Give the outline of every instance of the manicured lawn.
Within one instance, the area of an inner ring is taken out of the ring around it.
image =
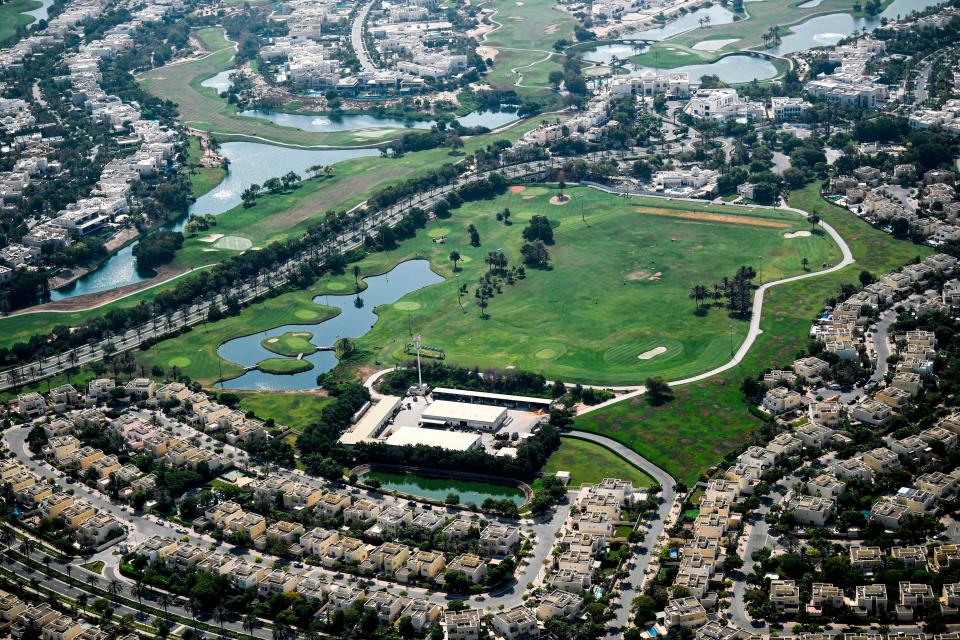
[[[747,18],[727,24],[714,24],[684,33],[667,40],[653,44],[648,51],[632,58],[637,64],[664,67],[673,67],[713,61],[728,53],[745,49],[763,50],[762,35],[775,25],[781,27],[781,34],[788,33],[787,26],[802,22],[814,16],[840,12],[850,12],[853,6],[846,0],[824,0],[817,6],[804,9],[798,8],[805,0],[765,0],[746,4]],[[736,40],[715,51],[704,51],[691,48],[696,44],[707,40]]]
[[[573,200],[561,207],[549,203],[556,190],[534,185],[524,191],[465,205],[394,251],[373,255],[359,265],[365,270],[380,272],[404,258],[424,256],[446,281],[411,293],[392,306],[378,308],[379,322],[357,345],[385,365],[405,360],[404,347],[411,329],[428,343],[445,349],[447,361],[470,366],[515,368],[541,372],[550,379],[599,384],[640,384],[649,374],[679,379],[705,371],[726,362],[747,331],[747,323],[718,308],[699,316],[688,294],[694,284],[712,285],[744,264],[758,268],[763,255],[763,277],[768,280],[800,272],[803,256],[817,266],[839,260],[839,249],[825,236],[786,239],[784,233],[810,227],[801,216],[780,211],[638,198],[625,199],[584,187],[569,190]],[[546,215],[555,226],[550,271],[528,268],[526,279],[507,286],[489,302],[486,319],[474,303],[475,283],[487,268],[483,261],[489,251],[505,252],[510,264],[521,264],[522,230],[533,215]],[[474,224],[481,235],[481,247],[469,246],[467,225]],[[511,210],[510,227],[496,220],[494,215],[505,208]],[[455,249],[464,259],[455,273],[448,255]],[[461,284],[469,287],[461,308],[457,292]],[[447,238],[442,245],[432,241],[439,235]]]
[[[278,425],[285,425],[300,434],[308,425],[317,421],[324,406],[333,401],[326,396],[315,393],[269,392],[234,392],[241,397],[240,405],[243,410],[252,412],[258,417],[265,420],[272,417]]]
[[[103,561],[94,561],[80,565],[84,568],[94,573],[100,574],[105,564]]]
[[[220,344],[230,339],[258,332],[290,322],[293,317],[299,322],[316,322],[334,316],[335,310],[315,304],[309,297],[299,293],[285,294],[248,307],[238,316],[230,317],[215,323],[209,323],[197,326],[191,331],[178,337],[160,342],[147,351],[136,351],[136,359],[150,371],[155,365],[168,372],[174,367],[195,380],[209,386],[222,377],[228,379],[242,374],[243,368],[235,364],[219,358],[216,352]]]
[[[549,53],[554,53],[552,45],[562,37],[572,42],[575,20],[571,15],[561,10],[551,0],[530,0],[520,3],[510,0],[494,0],[486,6],[497,9],[497,13],[493,18],[501,27],[488,35],[484,44],[499,49],[494,68],[485,78],[496,88],[513,90],[522,95],[536,94],[541,95],[549,92],[547,77],[550,71],[562,69],[560,57],[555,55],[548,61],[535,64]],[[525,88],[514,86],[520,76],[511,69],[534,64],[532,70],[518,69],[523,75]]]
[[[283,356],[292,357],[296,357],[300,354],[308,355],[314,353],[318,348],[311,343],[312,333],[308,332],[287,332],[274,338],[267,338],[261,341],[261,344],[265,349]]]
[[[838,272],[773,288],[765,297],[762,333],[741,365],[707,381],[675,388],[677,398],[665,406],[653,408],[641,397],[584,415],[576,420],[576,428],[606,435],[630,447],[679,479],[689,483],[745,440],[760,423],[748,411],[739,388],[744,377],[756,375],[762,368],[788,366],[806,345],[808,328],[826,299],[835,294],[841,284],[858,282],[858,274],[865,269],[877,275],[899,268],[917,256],[926,257],[932,250],[904,241],[899,241],[861,221],[853,214],[819,199],[817,184],[791,194],[792,205],[818,214],[841,233],[851,247],[856,263]]]
[[[433,269],[448,280],[414,292],[392,305],[377,308],[379,320],[369,334],[357,341],[365,365],[390,364],[409,358],[403,352],[410,330],[421,334],[427,343],[444,348],[448,361],[471,366],[513,367],[541,372],[549,378],[606,384],[638,384],[651,374],[681,379],[722,364],[746,333],[747,322],[731,318],[720,308],[699,316],[687,294],[694,284],[709,284],[747,264],[759,267],[759,255],[763,254],[763,276],[769,280],[800,272],[803,256],[815,266],[839,260],[839,250],[825,236],[785,239],[786,232],[809,227],[801,216],[780,211],[649,199],[624,199],[592,189],[570,188],[571,202],[559,207],[548,202],[558,191],[542,186],[532,186],[491,200],[465,204],[448,219],[437,221],[393,251],[372,254],[358,264],[364,277],[384,273],[403,260],[418,257],[429,259]],[[214,359],[217,343],[284,323],[303,323],[296,310],[316,307],[310,298],[321,293],[341,293],[354,285],[349,275],[323,278],[308,291],[286,294],[268,302],[276,311],[269,325],[256,307],[228,320],[226,329],[207,328],[201,341],[191,334],[160,343],[162,357],[144,362],[169,367],[172,359],[190,358],[190,365],[179,365],[185,374],[202,381],[212,381],[220,369]],[[488,251],[503,251],[512,265],[520,262],[521,231],[535,214],[547,215],[555,226],[551,270],[527,269],[527,278],[506,286],[490,302],[484,319],[473,301],[475,282],[486,269],[484,259]],[[481,236],[481,247],[469,246],[466,228],[474,223]],[[464,257],[456,273],[448,256],[455,249]],[[511,209],[510,226],[496,220],[496,211]],[[237,365],[222,363],[225,378],[239,374]],[[461,309],[457,293],[462,282],[469,287]],[[661,346],[667,351],[650,357]],[[433,242],[444,235],[445,243]]]
[[[292,358],[269,358],[259,362],[256,367],[266,373],[281,375],[291,375],[308,371],[313,368],[313,364],[307,360],[300,360]]]
[[[21,26],[26,26],[34,22],[34,17],[22,13],[39,7],[43,4],[36,0],[11,0],[4,4],[0,5],[0,44],[5,45],[9,45],[11,40],[15,37],[17,28]]]
[[[542,470],[543,477],[552,476],[558,471],[569,471],[571,475],[570,487],[575,488],[583,484],[594,484],[606,478],[616,478],[633,481],[634,486],[647,487],[654,482],[647,474],[613,452],[595,443],[568,437],[563,437],[560,446],[547,461]],[[532,487],[536,490],[540,484],[539,479]]]
[[[208,192],[220,184],[228,172],[223,167],[195,167],[190,170],[189,177],[192,189],[191,190],[193,197],[197,198]],[[196,137],[190,136],[189,141],[188,163],[198,163],[202,154],[200,143]]]

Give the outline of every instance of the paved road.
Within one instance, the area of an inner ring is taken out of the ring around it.
[[[369,13],[375,1],[376,0],[372,0],[358,10],[351,29],[351,41],[356,55],[362,67],[363,71],[373,72],[379,70],[373,62],[366,49],[366,45],[364,41],[364,27]]]

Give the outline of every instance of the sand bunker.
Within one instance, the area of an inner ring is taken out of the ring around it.
[[[647,351],[638,355],[638,359],[643,360],[648,360],[653,358],[666,352],[667,348],[663,346],[660,346],[653,349]]]
[[[479,56],[485,60],[490,59],[495,61],[497,56],[499,52],[497,48],[486,46],[479,46],[476,50],[478,56]]]
[[[691,47],[693,50],[704,51],[717,51],[730,44],[736,43],[740,39],[735,39],[704,40],[695,44]]]
[[[784,233],[784,238],[790,239],[794,238],[805,237],[809,237],[812,235],[810,231],[802,230],[801,231],[791,232]]]
[[[544,31],[545,34],[553,34],[557,33],[559,29],[559,25],[555,24],[550,24]]]
[[[635,212],[646,214],[669,217],[714,222],[776,228],[787,228],[791,225],[770,220],[730,215],[695,212],[674,211],[649,207],[638,207]]]
[[[220,234],[214,233],[198,239],[200,242],[209,243],[213,243],[220,239],[224,237],[224,234]]]
[[[511,186],[508,190],[512,193],[520,193],[526,190],[528,188],[527,187],[517,185],[519,186]]]

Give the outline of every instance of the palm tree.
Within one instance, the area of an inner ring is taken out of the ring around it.
[[[20,552],[29,559],[34,549],[33,541],[26,536],[24,536],[20,543]]]
[[[272,636],[273,640],[288,640],[290,637],[290,631],[288,627],[284,624],[279,622],[275,622],[272,631]]]
[[[247,630],[251,637],[254,633],[254,632],[260,625],[260,620],[254,615],[250,614],[246,614],[242,620],[242,628]]]
[[[16,536],[12,529],[8,527],[4,527],[0,532],[0,539],[6,547],[6,552],[9,554],[13,544],[16,540]]]
[[[820,217],[817,213],[813,213],[806,219],[811,225],[811,231],[814,231],[817,225],[821,221]]]
[[[165,592],[161,592],[157,599],[157,603],[166,614],[169,608],[172,603],[172,599],[170,595]]]
[[[123,590],[123,585],[118,579],[114,578],[109,580],[107,588],[108,593],[115,598],[119,597]]]
[[[696,307],[698,311],[701,309],[701,303],[708,296],[708,291],[706,287],[698,284],[692,287],[688,298],[695,300]]]
[[[90,589],[90,590],[94,590],[98,587],[99,579],[96,575],[89,575],[86,577],[86,581]]]
[[[458,263],[461,259],[461,256],[458,251],[454,250],[449,254],[449,258],[454,264],[454,271],[458,271]]]
[[[219,625],[221,629],[221,635],[225,636],[225,622],[228,620],[229,614],[226,608],[222,604],[218,604],[214,609],[213,614],[214,619]]]
[[[804,257],[801,262],[803,270],[805,271],[809,270],[809,262],[808,258]]]
[[[141,610],[143,606],[142,601],[144,595],[148,593],[148,589],[141,581],[137,581],[131,588],[131,594],[138,599]]]

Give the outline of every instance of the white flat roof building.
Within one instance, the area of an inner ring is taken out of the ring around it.
[[[369,408],[350,430],[343,434],[340,439],[340,444],[351,445],[375,439],[381,434],[385,425],[400,404],[401,398],[394,396],[383,396],[378,402]]]
[[[386,444],[394,446],[417,445],[435,446],[451,450],[466,451],[482,447],[481,438],[479,434],[404,426],[398,429],[386,440]]]
[[[449,400],[435,400],[423,412],[421,422],[428,425],[462,427],[493,431],[499,429],[507,418],[507,410],[499,406],[448,401]]]

